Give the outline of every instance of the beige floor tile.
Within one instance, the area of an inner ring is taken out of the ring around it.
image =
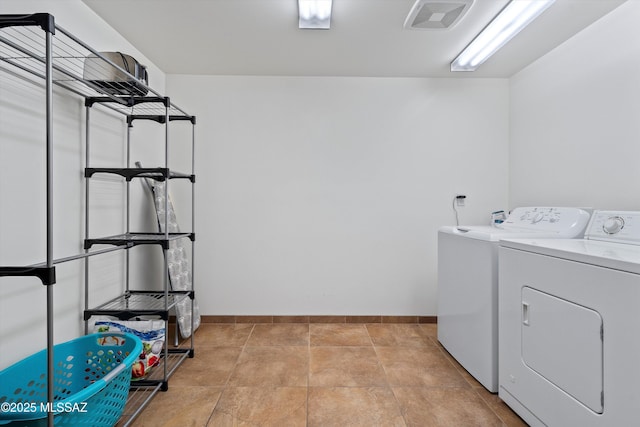
[[[498,405],[492,407],[492,409],[501,420],[502,420],[505,427],[528,427],[528,424],[514,412],[503,402]]]
[[[420,325],[414,324],[369,324],[365,326],[375,346],[389,346],[412,347],[432,347],[433,343],[424,332]]]
[[[256,324],[247,342],[247,346],[308,346],[309,342],[309,324]]]
[[[480,388],[484,389],[484,386],[471,375],[440,343],[438,343],[437,346],[441,351],[444,356],[451,362],[456,369],[471,386],[475,388]]]
[[[309,359],[309,348],[298,346],[280,347],[245,347],[231,376],[228,384],[234,386],[307,386]]]
[[[194,358],[186,359],[183,363],[170,378],[170,385],[185,386],[224,386],[229,378],[239,358],[242,348],[236,347],[212,347],[199,350]]]
[[[325,387],[344,386],[387,386],[386,378],[373,347],[311,347],[310,352],[309,386],[321,386]]]
[[[297,426],[302,427],[306,426],[306,419],[307,391],[306,387],[282,387],[278,388],[264,387],[228,387],[221,396],[207,427],[252,427],[257,426],[266,427]]]
[[[405,419],[408,426],[423,427],[498,427],[502,426],[502,422],[483,400],[471,388],[432,388],[412,387],[406,388],[394,387],[393,391],[401,407]]]
[[[437,387],[470,387],[463,377],[438,349],[434,347],[417,348],[413,347],[377,347],[376,351],[385,371],[389,384],[393,386],[414,386]]]
[[[183,427],[187,426],[198,427],[205,426],[218,401],[223,389],[218,387],[176,386],[172,384],[168,391],[157,393],[146,409],[136,418],[130,427]]]
[[[311,346],[371,346],[372,342],[364,325],[360,324],[310,324],[310,342]]]
[[[334,426],[367,427],[379,426],[392,427],[401,427],[405,426],[398,404],[391,390],[385,387],[368,387],[364,388],[354,387],[310,387],[308,399],[308,427],[330,427]]]
[[[159,392],[144,413],[133,423],[134,427],[157,426],[275,427],[320,426],[400,426],[409,425],[422,427],[437,426],[479,426],[526,427],[525,423],[497,396],[486,391],[437,341],[437,326],[432,324],[356,324],[343,322],[339,324],[202,324],[196,334],[196,357],[184,362],[170,379],[168,392]]]
[[[196,350],[202,347],[241,347],[245,345],[253,328],[253,324],[201,324],[194,336]]]
[[[419,325],[425,335],[433,339],[437,340],[437,324],[429,323],[427,324],[421,324]]]
[[[506,427],[525,427],[528,425],[501,400],[497,394],[493,394],[491,393],[483,387],[474,388],[474,391],[481,397],[503,422]]]

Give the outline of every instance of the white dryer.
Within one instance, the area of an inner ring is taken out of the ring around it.
[[[494,393],[498,392],[498,241],[504,238],[526,237],[569,238],[582,237],[590,216],[588,212],[578,208],[556,207],[521,207],[513,210],[505,221],[501,229],[488,226],[448,226],[440,228],[438,235],[438,340],[457,361],[488,390]]]
[[[640,391],[640,318],[640,212],[595,211],[583,239],[566,240],[532,239],[509,239],[501,242],[499,272],[499,396],[531,426],[624,426],[639,425]]]

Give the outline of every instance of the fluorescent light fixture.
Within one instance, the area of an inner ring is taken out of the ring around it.
[[[509,41],[550,6],[556,0],[512,0],[493,20],[455,59],[451,64],[451,71],[473,71]]]
[[[330,25],[332,4],[332,0],[298,0],[299,22],[299,29],[329,29]]]

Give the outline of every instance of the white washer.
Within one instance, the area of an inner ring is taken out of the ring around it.
[[[438,235],[438,340],[457,361],[489,391],[496,393],[498,388],[498,242],[501,238],[538,236],[552,238],[567,238],[582,237],[590,216],[587,211],[577,208],[555,207],[526,207],[514,209],[504,223],[502,229],[488,226],[469,226],[465,227],[447,226],[440,229]]]
[[[640,318],[640,212],[595,211],[583,239],[566,240],[524,239],[505,240],[501,242],[499,272],[499,396],[531,426],[624,426],[639,425],[640,389]]]

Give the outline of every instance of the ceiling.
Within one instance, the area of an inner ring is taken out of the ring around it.
[[[473,73],[451,73],[448,68],[451,61],[506,4],[508,0],[476,0],[468,12],[454,27],[444,30],[407,30],[402,26],[416,0],[333,0],[333,13],[330,30],[299,30],[296,0],[82,0],[92,9],[164,71],[169,74],[230,75],[342,76],[400,77],[509,77],[618,6],[626,0],[558,0],[534,22]]]

